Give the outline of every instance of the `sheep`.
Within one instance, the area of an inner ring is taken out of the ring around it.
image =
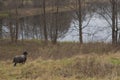
[[[16,55],[13,59],[14,66],[16,66],[17,63],[23,63],[24,64],[26,62],[28,53],[26,51],[24,52],[22,53],[24,54],[17,56]]]

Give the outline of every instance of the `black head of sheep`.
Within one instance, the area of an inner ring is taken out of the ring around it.
[[[23,52],[23,54],[18,56],[15,56],[13,60],[14,65],[15,67],[17,63],[25,63],[26,62],[28,53],[26,52],[27,51]]]
[[[26,56],[29,54],[26,52],[26,51],[22,54]]]

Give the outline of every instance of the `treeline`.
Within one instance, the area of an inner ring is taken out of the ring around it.
[[[17,42],[18,39],[40,39],[44,40],[45,39],[46,41],[50,40],[54,43],[56,43],[58,38],[64,36],[64,35],[68,30],[72,19],[71,18],[71,13],[65,12],[67,13],[61,12],[63,13],[59,12],[59,8],[68,3],[67,0],[63,0],[61,3],[61,0],[57,1],[58,0],[45,0],[47,1],[43,0],[8,0],[4,1],[4,0],[0,3],[4,5],[0,7],[4,7],[0,10],[3,11],[8,10],[9,17],[8,15],[7,18],[1,18],[1,22],[4,24],[1,23],[1,38],[10,38],[12,42]],[[41,12],[45,13],[44,14],[28,17],[19,18],[19,9],[21,9],[22,8],[26,8],[26,12],[29,7],[29,9],[38,8],[42,8]],[[55,10],[55,13],[49,13],[51,14],[46,13],[46,9],[49,7],[53,7],[51,8]],[[14,10],[14,13],[16,14],[9,14],[10,10]],[[3,29],[4,27],[6,32],[6,29],[8,32],[6,33],[2,32],[5,30]],[[56,6],[58,7],[55,7]],[[4,25],[6,26],[3,26]]]
[[[46,42],[50,40],[52,43],[56,44],[58,39],[64,37],[65,35],[68,31],[71,25],[71,23],[74,24],[75,29],[77,29],[79,34],[79,40],[81,44],[84,43],[83,36],[84,33],[83,32],[84,29],[89,27],[89,24],[92,18],[95,14],[99,15],[101,18],[105,19],[108,24],[110,25],[106,26],[111,28],[111,35],[112,40],[111,40],[113,44],[118,44],[120,39],[119,23],[120,13],[120,9],[119,11],[120,5],[120,1],[118,0],[75,0],[1,0],[0,3],[0,39],[8,38],[11,39],[12,42],[17,42],[17,40],[22,39],[41,39],[45,41]],[[29,9],[40,8],[41,12],[43,12],[43,14],[29,17],[19,18],[19,9],[23,9],[24,8],[27,12],[28,7]],[[65,12],[60,12],[61,7],[64,8],[68,7],[72,10],[71,11]],[[56,12],[52,13],[47,13],[47,8],[50,7]],[[9,13],[11,11],[9,10],[14,10],[15,14],[14,15]],[[83,25],[84,22],[86,22],[86,25]],[[89,34],[87,31],[86,34]]]

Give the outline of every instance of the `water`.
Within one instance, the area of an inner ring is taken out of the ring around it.
[[[112,30],[111,32],[111,27],[107,27],[110,25],[106,22],[107,21],[101,18],[100,19],[98,15],[94,15],[91,20],[88,26],[87,27],[83,29],[83,41],[86,42],[96,42],[94,41],[98,42],[97,41],[101,42],[99,41],[104,42],[102,41],[106,42],[110,42],[111,40],[111,34]],[[74,26],[73,22],[77,23],[75,24],[77,27],[78,23],[77,21],[73,21],[71,24],[71,25],[68,32],[67,32],[66,36],[62,39],[59,40],[64,41],[73,41],[74,42],[79,41],[78,31]],[[87,24],[88,20],[87,20],[83,22],[83,26]]]
[[[96,14],[95,14],[90,21],[88,26],[83,29],[83,41],[85,42],[89,42],[102,41],[107,42],[111,41],[111,32],[112,32],[110,27],[108,27],[109,25],[105,20],[101,18]],[[71,14],[69,13],[62,13],[66,15],[63,16],[62,14],[62,16],[67,18],[63,18],[61,21],[63,21],[63,22],[61,22],[62,26],[63,26],[65,26],[58,31],[61,32],[63,31],[65,33],[57,40],[62,41],[70,41],[75,42],[79,41],[78,30],[78,21],[73,19],[74,18],[70,18]],[[41,31],[43,27],[42,24],[42,21],[40,19],[41,17],[40,16],[36,16],[36,17],[33,18],[33,17],[27,19],[24,23],[26,30],[23,31],[24,35],[23,37],[25,37],[28,39],[37,38],[38,35],[38,38],[41,38]],[[48,23],[47,22],[47,26],[50,26],[47,28],[51,28],[55,26],[55,23],[54,26],[51,20],[51,18],[47,19]],[[10,30],[9,32],[8,25],[6,28],[4,25],[3,30],[3,31],[7,33],[4,33],[6,37],[7,34],[7,38],[8,37]],[[86,19],[87,20],[83,22],[83,26],[85,26],[87,23],[89,19],[90,18]],[[23,32],[20,32],[21,35],[19,35],[19,39],[23,38],[21,37],[22,33]],[[24,33],[26,32],[28,31],[28,34],[26,34]],[[65,21],[66,24],[64,25],[64,21]],[[26,37],[26,35],[30,36],[28,37]],[[29,32],[32,31],[34,32]],[[37,36],[36,34],[37,31]],[[40,23],[41,25],[39,25]]]

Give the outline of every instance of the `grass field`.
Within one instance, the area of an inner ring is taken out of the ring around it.
[[[112,46],[111,44],[99,43],[88,43],[81,45],[79,43],[69,42],[65,42],[59,43],[56,45],[48,44],[46,45],[40,41],[34,40],[28,41],[24,41],[24,44],[20,42],[17,44],[10,43],[9,41],[5,40],[1,40],[0,43],[0,80],[120,80],[120,55],[119,46]],[[25,65],[21,64],[19,64],[15,67],[13,66],[12,59],[15,55],[21,54],[24,50],[27,50],[29,53],[28,59]]]
[[[8,61],[1,61],[0,64],[0,80],[120,80],[120,58],[119,60],[120,55],[119,53],[115,53],[117,54],[103,55],[99,56],[94,54],[95,55],[86,55],[76,56],[69,58],[60,59],[56,60],[48,59],[49,60],[44,60],[41,58],[39,58],[35,60],[27,60],[27,63],[25,65],[21,64],[19,64],[15,67],[14,68],[12,62]]]

